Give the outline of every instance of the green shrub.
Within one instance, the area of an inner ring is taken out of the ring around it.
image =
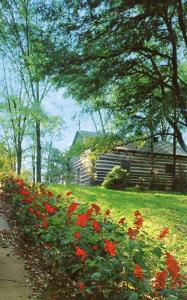
[[[111,171],[107,174],[102,185],[106,188],[113,189],[124,189],[128,184],[129,174],[127,170],[122,168],[119,166],[114,166]]]

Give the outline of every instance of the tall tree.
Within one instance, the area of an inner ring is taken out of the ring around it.
[[[22,174],[21,173],[22,159],[23,150],[22,146],[24,138],[26,134],[26,130],[27,120],[29,117],[29,103],[26,94],[24,93],[24,89],[22,83],[15,79],[15,70],[14,73],[14,78],[12,78],[12,74],[8,67],[8,63],[3,60],[3,80],[4,78],[3,90],[1,93],[3,113],[4,119],[3,124],[4,122],[4,130],[5,128],[5,124],[8,123],[9,132],[12,133],[12,138],[16,154],[16,170],[18,175]],[[6,64],[6,70],[5,67],[5,62]]]
[[[28,0],[6,0],[1,2],[0,7],[1,10],[0,15],[0,19],[5,26],[0,28],[1,51],[6,54],[13,64],[16,66],[28,97],[35,111],[36,112],[42,109],[41,105],[42,101],[50,89],[49,77],[41,75],[39,65],[40,67],[45,59],[44,45],[49,44],[49,35],[47,34],[43,35],[41,20],[38,16],[37,12],[35,9],[35,2]],[[35,126],[36,148],[36,156],[37,182],[41,182],[41,135],[40,114],[35,113]]]

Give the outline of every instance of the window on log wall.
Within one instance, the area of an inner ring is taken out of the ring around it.
[[[165,173],[168,174],[172,174],[173,170],[173,164],[166,164],[165,167]]]
[[[121,162],[121,166],[122,168],[128,170],[126,171],[130,171],[130,161],[128,160],[122,160]]]

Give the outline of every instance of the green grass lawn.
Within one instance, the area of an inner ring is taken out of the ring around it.
[[[71,185],[64,186],[59,184],[54,184],[49,187],[57,193],[64,193],[67,191],[72,191],[73,195],[81,201],[90,203],[95,202],[99,204],[105,212],[106,208],[111,208],[111,215],[116,222],[121,217],[126,217],[127,222],[131,227],[133,220],[133,212],[138,209],[143,214],[145,222],[144,223],[144,230],[154,237],[157,237],[160,231],[164,227],[170,227],[170,236],[165,240],[167,249],[173,253],[176,257],[182,261],[186,270],[187,270],[187,195],[173,193],[145,191],[146,192],[126,191],[121,191],[107,190],[101,187],[90,187]]]

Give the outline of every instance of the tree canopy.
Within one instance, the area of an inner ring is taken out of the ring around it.
[[[174,0],[160,1],[73,1],[53,1],[44,7],[40,7],[40,11],[48,24],[55,22],[55,31],[52,38],[55,47],[46,51],[47,61],[44,71],[51,75],[57,85],[67,87],[70,94],[80,103],[87,101],[98,107],[113,111],[119,128],[120,123],[123,130],[133,130],[136,134],[144,132],[145,136],[150,135],[166,137],[174,136],[185,151],[187,151],[187,146],[183,134],[187,127],[186,70],[186,61],[187,39],[186,30],[187,22],[186,17],[187,1]],[[152,128],[151,135],[149,128]]]

